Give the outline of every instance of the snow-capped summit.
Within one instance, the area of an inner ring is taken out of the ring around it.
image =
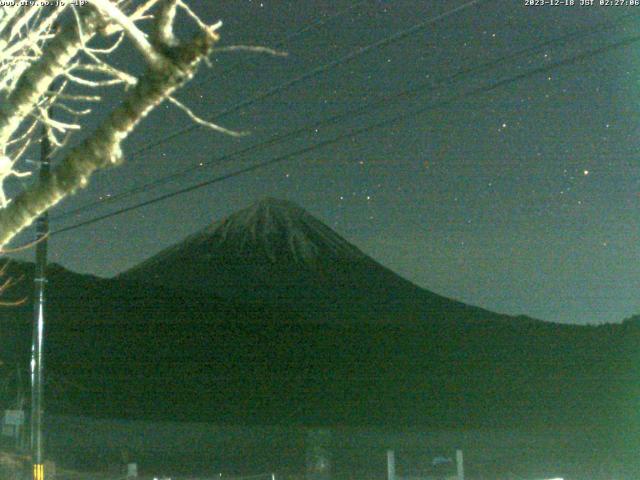
[[[266,198],[213,224],[154,256],[120,276],[124,280],[197,290],[244,304],[265,306],[287,318],[292,315],[314,320],[350,321],[359,320],[409,321],[450,318],[456,310],[463,316],[483,317],[484,311],[445,298],[421,288],[402,278],[366,255],[301,207],[289,201]]]
[[[293,202],[268,197],[236,213],[207,229],[209,238],[215,238],[222,244],[238,250],[247,256],[255,258],[256,254],[262,254],[272,262],[283,261],[292,261],[300,264],[315,263],[322,259],[345,259],[358,260],[363,258],[364,254],[302,208]]]
[[[205,261],[262,264],[269,263],[285,265],[294,264],[315,268],[321,263],[340,261],[357,261],[367,258],[363,253],[294,202],[267,197],[219,221],[213,223],[204,229],[188,237],[178,244],[168,248],[128,272],[129,275],[180,259],[180,263],[201,264]]]

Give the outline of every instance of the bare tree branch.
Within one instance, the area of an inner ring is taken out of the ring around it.
[[[82,42],[74,25],[69,25],[63,29],[48,43],[47,48],[39,60],[29,66],[22,74],[15,87],[5,102],[0,107],[0,150],[4,147],[25,118],[30,114],[58,76],[64,73],[68,65],[82,47]],[[84,38],[91,37],[98,29],[102,18],[96,12],[92,11],[82,16]]]
[[[162,68],[165,59],[158,53],[147,39],[145,34],[135,25],[134,21],[126,15],[113,3],[109,0],[88,0],[94,5],[107,17],[114,22],[118,24],[150,65],[155,68]]]
[[[196,123],[200,125],[215,131],[237,137],[246,135],[246,132],[238,132],[231,130],[225,128],[213,123],[200,118],[196,115],[186,106],[175,98],[170,96],[168,99],[171,103],[178,107],[181,110],[186,113],[188,117]]]
[[[49,179],[35,184],[20,194],[5,208],[0,211],[0,246],[4,245],[20,231],[29,225],[42,213],[65,197],[86,185],[89,177],[94,171],[122,161],[121,145],[136,125],[154,108],[170,96],[180,86],[192,78],[200,62],[208,55],[218,38],[213,26],[208,28],[187,44],[174,48],[171,57],[166,57],[165,68],[161,70],[151,67],[147,71],[125,97],[122,104],[114,110],[100,127],[82,143],[71,151],[52,171]]]

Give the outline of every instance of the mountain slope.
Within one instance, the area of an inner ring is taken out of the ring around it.
[[[213,225],[115,279],[99,279],[53,267],[49,276],[46,357],[48,388],[47,404],[50,411],[84,415],[242,423],[281,423],[423,425],[433,428],[522,427],[568,425],[607,428],[634,410],[636,394],[629,379],[638,376],[637,348],[640,329],[631,322],[615,327],[580,327],[502,316],[443,298],[413,285],[372,260],[296,205],[268,199]],[[6,370],[28,365],[32,303],[19,308],[0,310],[0,349]],[[13,295],[31,297],[34,266],[15,262],[10,275],[27,277]]]
[[[197,290],[253,306],[262,306],[282,312],[283,321],[290,317],[318,321],[350,321],[359,320],[393,322],[403,322],[455,320],[495,320],[509,318],[454,301],[420,288],[376,262],[300,207],[290,202],[268,198],[211,225],[117,277],[124,280]]]
[[[521,427],[569,425],[608,429],[636,411],[638,365],[637,352],[640,330],[632,321],[620,326],[585,327],[510,319],[506,321],[457,321],[475,317],[452,316],[452,322],[282,322],[284,311],[246,309],[200,291],[137,283],[130,279],[105,279],[75,274],[54,266],[49,274],[46,337],[47,411],[82,415],[260,424],[291,423],[384,425],[424,425],[430,428]],[[34,306],[30,302],[17,309],[0,309],[1,370],[9,376],[16,365],[29,366],[30,323]],[[26,275],[15,295],[31,297],[33,265],[15,263],[11,275]],[[7,386],[5,406],[16,397]]]

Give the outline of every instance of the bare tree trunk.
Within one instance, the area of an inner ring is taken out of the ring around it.
[[[4,149],[12,135],[16,132],[20,125],[32,112],[42,97],[46,95],[53,81],[65,71],[71,61],[83,47],[83,43],[87,41],[93,37],[102,21],[99,13],[93,9],[88,13],[79,18],[82,30],[82,38],[79,34],[78,27],[75,23],[70,23],[56,35],[54,39],[48,44],[41,57],[24,72],[14,89],[0,108],[0,153],[4,154]]]
[[[100,127],[82,143],[71,151],[52,171],[49,180],[37,183],[20,194],[4,209],[0,210],[0,247],[4,245],[23,229],[30,225],[41,213],[55,205],[66,196],[85,186],[91,174],[97,170],[122,161],[121,145],[138,122],[170,95],[185,82],[192,78],[201,60],[209,54],[218,36],[212,29],[208,29],[189,43],[172,49],[163,55],[164,59],[162,69],[151,66],[127,95],[121,105],[114,110]],[[57,58],[67,58],[69,50],[62,46]]]

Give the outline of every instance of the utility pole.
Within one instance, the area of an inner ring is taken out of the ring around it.
[[[464,480],[465,476],[464,475],[464,471],[463,452],[461,449],[457,449],[456,452],[456,461],[457,477],[456,475],[457,480]]]
[[[20,412],[22,412],[22,424],[17,427],[16,443],[15,444],[17,452],[23,453],[26,446],[26,426],[24,410],[25,410],[25,401],[23,387],[23,383],[20,362],[16,366],[16,382],[17,386],[16,403],[16,409]]]
[[[387,480],[396,480],[395,457],[395,455],[394,450],[387,450]]]
[[[30,423],[31,431],[30,442],[33,471],[33,480],[44,480],[43,443],[42,435],[44,370],[44,355],[43,348],[44,344],[46,277],[47,255],[49,225],[48,213],[44,212],[36,221],[36,246],[34,312],[31,358],[31,419]],[[46,181],[50,175],[50,162],[51,146],[47,133],[47,126],[43,125],[41,144],[39,176],[40,181]]]

